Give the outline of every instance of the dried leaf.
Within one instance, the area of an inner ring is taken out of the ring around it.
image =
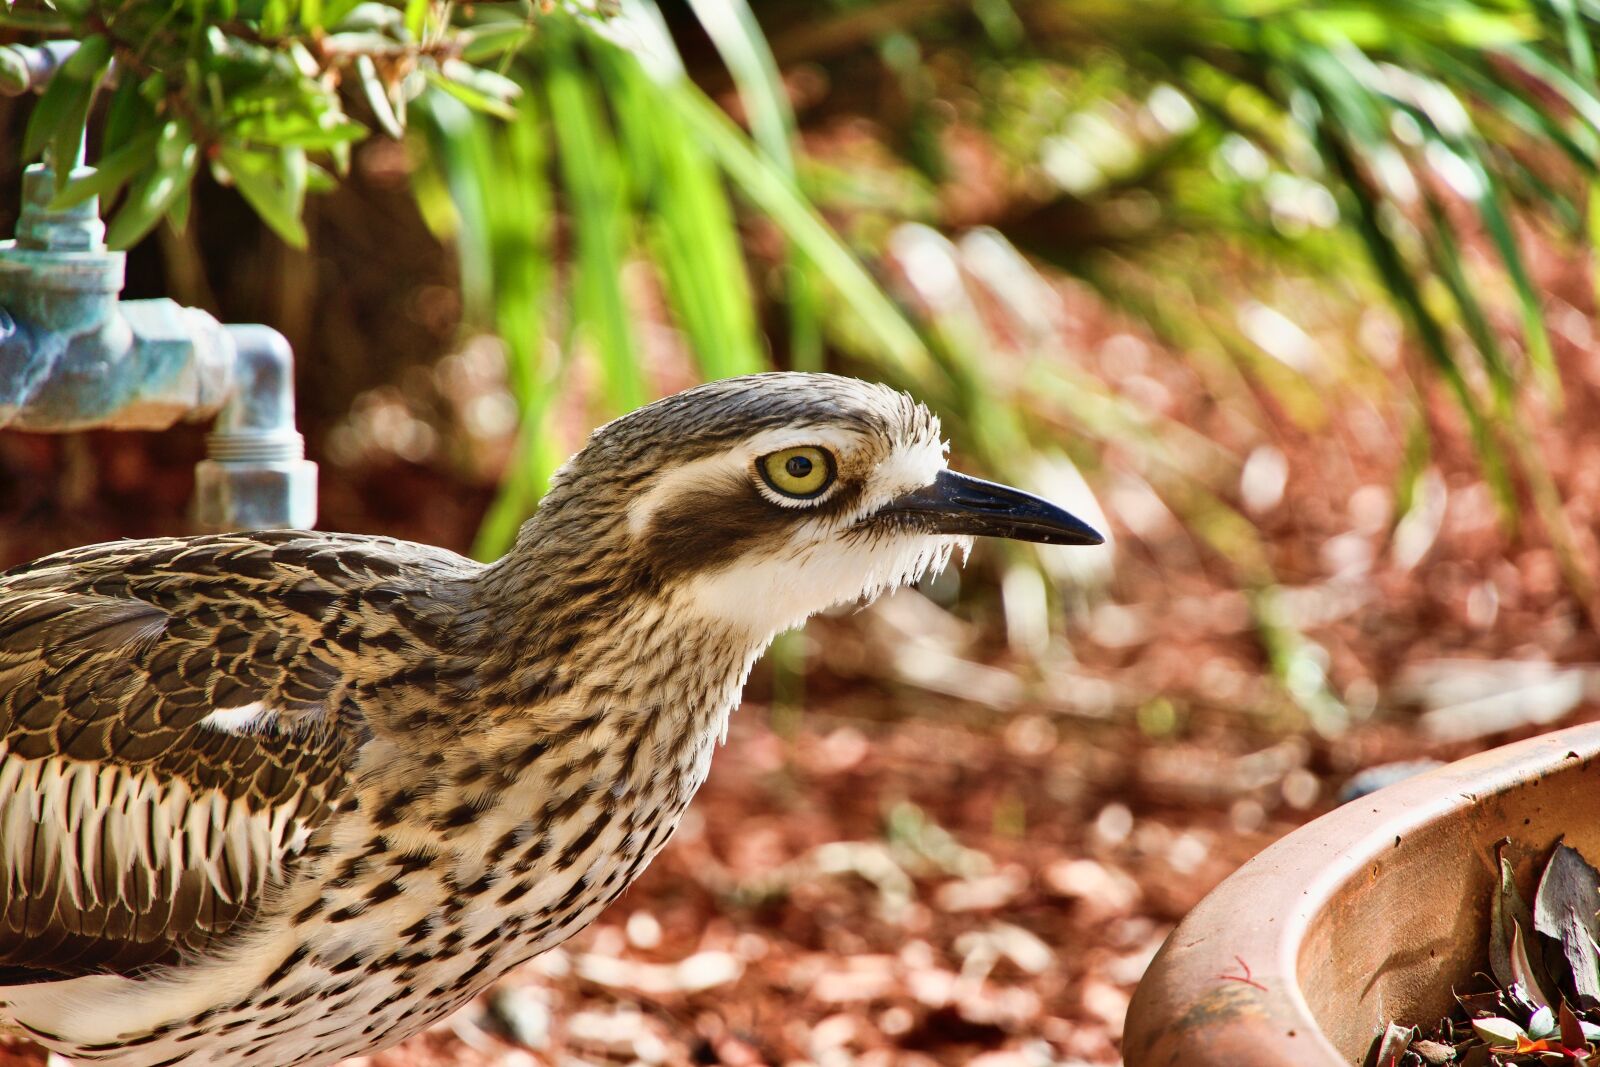
[[[1521,926],[1514,923],[1510,956],[1513,981],[1509,990],[1514,996],[1520,993],[1537,1008],[1549,1008],[1550,1000],[1535,977],[1536,971],[1532,962],[1529,958]]]
[[[1501,852],[1497,850],[1499,878],[1491,903],[1491,926],[1489,956],[1492,974],[1496,982],[1503,988],[1509,987],[1515,980],[1510,964],[1513,922],[1525,929],[1532,928],[1533,918],[1530,910],[1516,889],[1512,867]]]
[[[1391,1021],[1381,1035],[1377,1037],[1364,1063],[1364,1067],[1392,1067],[1399,1062],[1416,1032],[1414,1028],[1402,1027]]]
[[[1520,1026],[1508,1019],[1492,1017],[1472,1020],[1472,1027],[1477,1036],[1491,1046],[1500,1047],[1515,1047],[1521,1042],[1526,1040],[1526,1033]]]
[[[1600,874],[1574,849],[1559,843],[1541,876],[1534,903],[1534,929],[1558,943],[1569,970],[1579,1006],[1585,1008],[1600,1006],[1600,953],[1596,952],[1595,941],[1600,935],[1600,920],[1595,916],[1600,904]]]
[[[1578,1049],[1587,1047],[1587,1039],[1581,1022],[1563,999],[1559,1007],[1559,1025],[1562,1044],[1571,1049]]]
[[[1489,1015],[1500,1015],[1505,1013],[1505,997],[1501,990],[1496,989],[1485,992],[1464,994],[1456,994],[1456,998],[1468,1019]]]
[[[1429,1040],[1416,1040],[1412,1044],[1409,1050],[1430,1067],[1447,1064],[1455,1061],[1456,1051],[1452,1046]]]

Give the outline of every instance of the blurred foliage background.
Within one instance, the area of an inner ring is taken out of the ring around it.
[[[1583,407],[1557,354],[1586,307],[1600,109],[1590,8],[1577,0],[1359,2],[966,0],[482,3],[220,0],[186,3],[10,3],[0,24],[16,42],[84,42],[34,106],[9,109],[22,161],[76,158],[84,133],[95,174],[61,182],[60,203],[101,196],[113,246],[134,248],[131,295],[164,292],[224,314],[282,325],[301,351],[313,432],[334,465],[392,458],[495,489],[469,544],[478,556],[497,555],[588,427],[692,381],[775,367],[838,369],[906,386],[940,410],[963,461],[1101,516],[1092,483],[1118,531],[1155,549],[1169,521],[1210,577],[1242,594],[1247,627],[1286,704],[1321,733],[1350,724],[1349,680],[1328,680],[1332,658],[1282,592],[1306,576],[1263,526],[1285,495],[1295,453],[1359,416],[1358,442],[1378,461],[1363,568],[1383,551],[1414,565],[1448,503],[1438,453],[1464,449],[1504,537],[1548,547],[1569,604],[1587,619],[1598,609],[1588,516],[1537,430]],[[1014,551],[989,586],[1013,654],[1039,662],[1069,612],[1099,603],[1112,579],[1110,554]],[[954,603],[955,578],[933,595]]]
[[[1382,756],[1441,755],[1586,714],[1597,680],[1600,346],[1594,334],[1600,123],[1594,0],[639,0],[461,4],[332,0],[16,1],[0,12],[0,40],[85,42],[41,99],[0,100],[0,223],[13,217],[19,167],[39,154],[73,155],[83,131],[98,176],[64,183],[62,199],[99,194],[114,242],[131,248],[129,296],[163,295],[286,331],[298,351],[303,421],[324,476],[324,526],[399,533],[489,556],[503,549],[556,466],[596,423],[698,380],[772,367],[836,370],[905,386],[940,411],[960,464],[1056,497],[1115,534],[1104,552],[984,548],[968,569],[859,617],[821,619],[777,650],[775,725],[806,682],[814,706],[873,691],[876,717],[939,713],[1058,762],[1057,727],[1118,739],[1118,771],[1091,759],[1000,797],[984,816],[1001,836],[1035,802],[1102,824],[1107,794],[1145,809],[1212,803],[1223,833],[1252,834],[1330,798],[1339,779]],[[99,537],[181,530],[195,436],[146,441],[0,437],[0,553],[7,562]],[[1190,757],[1285,743],[1265,771]],[[1020,721],[1048,725],[1049,745],[1011,736]]]

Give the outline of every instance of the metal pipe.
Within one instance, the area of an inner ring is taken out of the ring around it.
[[[14,44],[0,48],[0,95],[18,96],[31,91],[41,91],[62,65],[77,51],[80,42],[73,40],[47,41],[37,46]]]
[[[231,528],[309,528],[316,520],[317,464],[304,460],[304,441],[295,424],[291,345],[280,333],[268,327],[254,324],[224,326],[234,352],[233,371],[234,385],[207,440],[209,458],[196,468],[196,514],[202,525]]]
[[[59,211],[49,208],[55,182],[48,168],[36,164],[24,173],[24,202],[15,241],[0,242],[0,426],[45,432],[67,432],[91,428],[152,429],[218,416],[217,428],[208,438],[208,459],[197,465],[197,516],[202,524],[217,528],[309,527],[315,523],[316,465],[303,459],[303,440],[294,427],[291,348],[281,335],[264,326],[223,326],[206,312],[167,299],[120,301],[125,255],[106,249],[95,199]]]

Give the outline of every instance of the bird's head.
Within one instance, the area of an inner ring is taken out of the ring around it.
[[[1073,515],[1035,496],[949,471],[937,417],[907,395],[881,385],[825,374],[773,373],[717,381],[662,399],[603,426],[557,475],[541,512],[540,538],[561,534],[606,542],[655,587],[698,616],[739,627],[760,641],[822,609],[914,581],[981,534],[1051,544],[1099,545],[1101,536]]]

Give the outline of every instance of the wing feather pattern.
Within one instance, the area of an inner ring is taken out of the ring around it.
[[[288,877],[313,832],[341,802],[355,754],[370,732],[352,697],[353,688],[381,679],[386,657],[372,651],[425,647],[437,639],[424,612],[362,612],[368,598],[393,604],[393,592],[425,588],[441,598],[479,566],[449,553],[379,538],[278,532],[96,545],[63,553],[0,575],[0,984],[101,973],[131,974],[199,952],[249,919],[270,887]]]

